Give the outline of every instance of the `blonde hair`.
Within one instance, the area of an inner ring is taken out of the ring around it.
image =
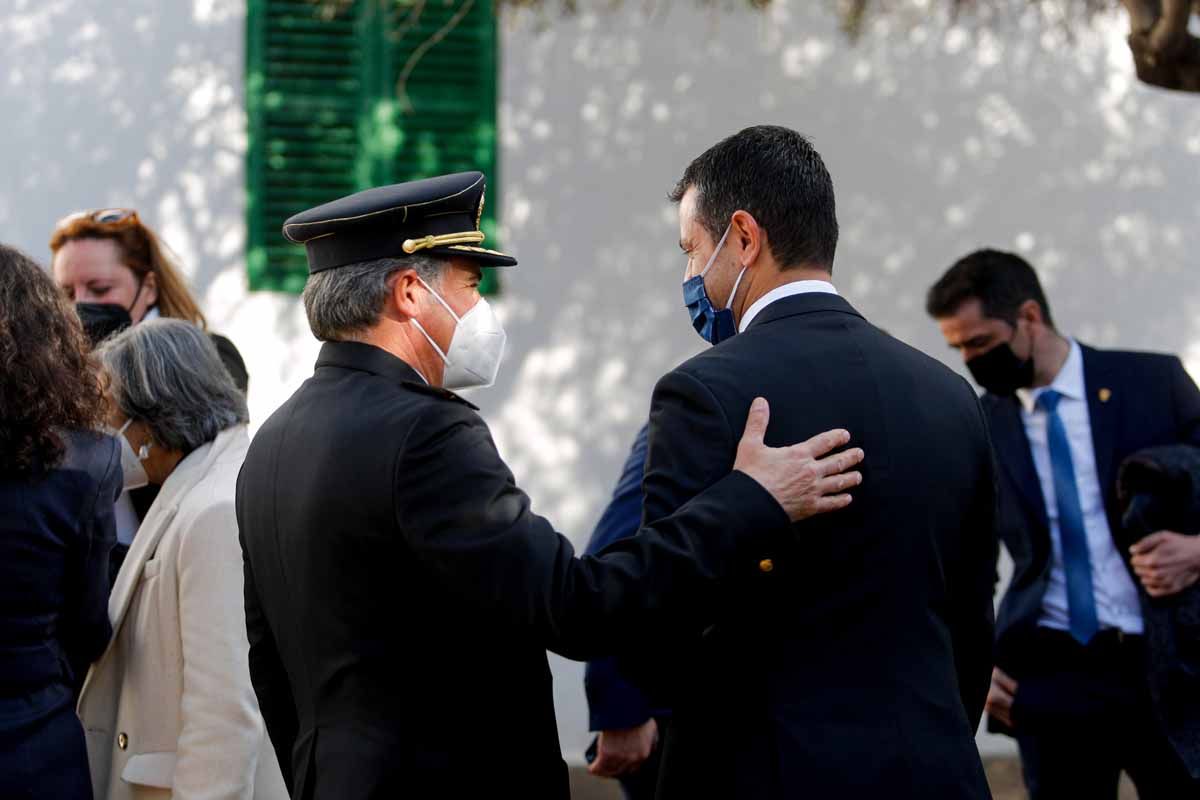
[[[84,239],[104,239],[113,241],[119,250],[122,263],[140,277],[151,273],[156,276],[157,308],[163,317],[185,320],[206,329],[206,321],[184,278],[176,257],[151,229],[141,222],[136,212],[130,212],[127,217],[113,222],[96,222],[91,214],[77,214],[67,218],[55,229],[50,240],[50,249],[55,255],[67,242]]]

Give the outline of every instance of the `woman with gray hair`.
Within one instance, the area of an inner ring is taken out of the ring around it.
[[[129,443],[147,482],[162,487],[141,525],[118,576],[108,606],[114,637],[85,680],[78,708],[86,732],[93,787],[96,800],[134,798],[286,798],[286,789],[251,686],[243,598],[243,570],[234,505],[236,479],[249,444],[245,398],[231,381],[210,339],[196,326],[180,320],[158,319],[135,326],[110,339],[96,351],[103,366],[112,425]]]

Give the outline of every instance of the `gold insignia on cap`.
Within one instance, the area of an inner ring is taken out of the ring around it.
[[[1108,388],[1101,388],[1098,393],[1098,396],[1101,403],[1107,403],[1111,399],[1112,395],[1112,391]]]
[[[402,244],[403,251],[407,254],[412,254],[420,250],[441,246],[465,244],[481,244],[485,237],[481,231],[472,231],[434,236],[430,235],[417,239],[407,239]]]

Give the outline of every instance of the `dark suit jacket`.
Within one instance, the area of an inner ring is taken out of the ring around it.
[[[729,469],[753,397],[764,396],[770,403],[769,445],[801,441],[830,428],[845,427],[866,453],[864,480],[848,510],[795,524],[793,536],[739,564],[734,603],[700,639],[672,641],[666,650],[681,656],[657,688],[668,686],[673,714],[663,753],[659,797],[796,798],[987,798],[989,793],[974,738],[990,679],[992,628],[994,473],[986,428],[976,395],[967,383],[948,369],[868,324],[842,297],[807,293],[773,302],[756,317],[746,331],[690,360],[660,380],[653,397],[645,487],[645,520],[653,521],[677,509]]]
[[[589,730],[597,731],[627,729],[643,724],[652,717],[663,714],[665,709],[655,708],[643,692],[622,673],[615,657],[610,656],[588,662],[585,669],[585,689],[589,710]],[[610,501],[597,524],[585,549],[586,554],[599,553],[615,541],[636,534],[641,526],[643,495],[642,487],[648,444],[648,423],[638,432]]]
[[[252,443],[238,483],[237,512],[245,558],[246,609],[252,679],[293,798],[516,796],[565,799],[570,791],[558,741],[546,647],[575,659],[600,655],[662,627],[698,630],[709,619],[732,566],[786,533],[786,514],[761,486],[742,473],[732,473],[675,515],[595,556],[575,559],[570,543],[531,510],[473,407],[449,392],[427,386],[410,366],[380,349],[357,343],[326,343],[313,375],[263,426]]]
[[[1083,347],[1083,364],[1098,475],[1110,527],[1119,553],[1129,566],[1130,555],[1122,535],[1122,509],[1117,497],[1117,468],[1130,455],[1143,448],[1176,443],[1200,444],[1200,392],[1176,356],[1101,350]],[[1014,561],[1013,579],[1002,601],[997,618],[997,665],[1018,680],[1039,657],[1033,638],[1050,574],[1052,546],[1045,505],[1016,396],[1000,397],[988,394],[983,399],[1002,476],[999,533]]]
[[[78,797],[91,792],[82,728],[74,713],[75,691],[90,663],[104,651],[111,633],[107,610],[109,552],[115,542],[114,504],[121,488],[120,451],[113,437],[81,432],[67,434],[67,452],[61,465],[40,477],[29,479],[0,478],[0,796],[23,796],[24,788],[34,792],[31,796]]]

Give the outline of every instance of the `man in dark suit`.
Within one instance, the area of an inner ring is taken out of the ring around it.
[[[656,790],[658,771],[657,744],[666,709],[654,706],[644,692],[623,673],[616,657],[610,656],[587,662],[584,681],[589,713],[589,729],[598,733],[586,755],[592,775],[618,779],[626,800],[652,800]],[[600,553],[615,541],[636,534],[641,526],[643,499],[642,489],[648,445],[648,422],[638,431],[609,504],[598,521],[585,550],[589,554]]]
[[[1121,516],[1116,493],[1117,468],[1127,456],[1145,447],[1175,443],[1200,444],[1200,393],[1175,356],[1094,350],[1058,333],[1034,268],[1015,254],[983,249],[960,260],[928,292],[927,309],[986,393],[983,399],[998,462],[1002,465],[1000,534],[1014,562],[1014,574],[998,614],[996,662],[987,708],[997,728],[1014,734],[1020,747],[1026,783],[1033,800],[1116,798],[1120,770],[1130,773],[1141,799],[1200,797],[1200,790],[1165,735],[1147,686],[1141,603],[1176,592],[1195,581],[1200,559],[1196,539],[1164,530],[1128,549],[1117,545]]]
[[[575,558],[570,543],[531,511],[474,407],[448,389],[489,385],[498,370],[505,334],[478,290],[482,265],[513,265],[512,257],[479,247],[484,180],[480,173],[463,173],[363,192],[304,212],[284,224],[287,237],[306,244],[311,272],[304,299],[310,325],[324,344],[313,375],[262,427],[252,443],[238,482],[237,512],[245,560],[245,593],[251,676],[280,763],[294,798],[489,797],[567,798],[569,789],[559,749],[546,647],[578,659],[610,652],[621,641],[639,641],[661,628],[692,630],[712,619],[734,571],[756,552],[791,541],[789,521],[846,505],[858,473],[842,473],[862,457],[856,449],[816,459],[849,440],[840,430],[798,447],[775,449],[762,444],[767,409],[761,403],[727,475],[685,507],[593,557]]]
[[[715,345],[664,376],[653,393],[646,469],[644,522],[665,518],[718,481],[734,461],[739,430],[755,395],[772,402],[772,437],[785,441],[834,425],[847,427],[866,453],[861,486],[848,509],[799,524],[794,539],[761,548],[732,575],[733,601],[700,637],[685,631],[656,650],[625,654],[646,685],[673,708],[660,765],[659,798],[898,798],[940,800],[990,797],[973,733],[982,713],[991,661],[994,473],[983,415],[971,386],[943,366],[875,328],[837,294],[830,280],[838,232],[832,183],[820,156],[802,136],[784,127],[749,128],[715,145],[688,166],[672,197],[679,203],[681,246],[687,257],[685,295],[695,328]]]

